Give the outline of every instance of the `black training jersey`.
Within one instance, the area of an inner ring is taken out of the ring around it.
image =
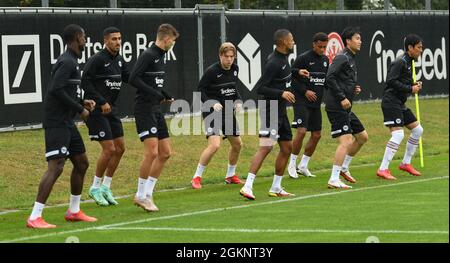
[[[44,103],[44,120],[43,124],[44,128],[65,127],[70,127],[74,125],[73,119],[76,113],[81,113],[85,109],[82,105],[81,90],[80,88],[81,76],[77,60],[78,58],[75,52],[68,48],[62,55],[58,57],[57,61],[54,65],[51,72],[51,80]]]
[[[146,111],[150,110],[160,112],[161,108],[160,104],[162,100],[173,98],[163,89],[164,81],[166,60],[164,56],[166,52],[154,44],[150,48],[146,49],[138,58],[130,74],[129,83],[137,88],[135,111],[145,110]]]
[[[85,90],[85,98],[95,100],[97,110],[99,110],[102,105],[109,103],[113,108],[117,99],[122,86],[122,82],[128,82],[129,72],[127,65],[121,55],[113,55],[105,48],[90,58],[84,67],[81,83],[82,90]]]
[[[404,56],[399,57],[391,63],[388,69],[387,76],[386,87],[384,91],[382,99],[382,103],[389,104],[397,104],[402,105],[406,102],[408,94],[412,94],[412,87],[413,83],[412,72],[412,58],[407,54],[402,55]]]
[[[238,74],[239,70],[237,64],[232,64],[230,69],[226,70],[222,68],[220,61],[215,63],[208,67],[200,80],[198,85],[198,89],[201,93],[201,98],[202,102],[206,102],[208,100],[216,100],[224,106],[225,106],[225,100],[240,100],[241,97],[237,89],[238,78]]]
[[[325,55],[319,55],[312,50],[310,50],[305,52],[298,56],[292,66],[293,85],[293,89],[296,93],[296,99],[299,103],[304,104],[309,107],[316,108],[320,108],[324,91],[325,80],[327,71],[328,70],[329,60]],[[310,102],[304,95],[308,89],[316,93],[317,99],[315,102]],[[300,69],[306,69],[310,74],[309,78],[302,77],[298,73]]]
[[[286,109],[287,101],[281,97],[284,91],[291,91],[291,69],[287,59],[288,55],[280,53],[275,49],[268,57],[266,62],[262,76],[255,86],[258,94],[263,95],[263,99],[266,100],[266,109],[270,111],[270,100],[278,100],[278,116],[286,115]]]
[[[341,103],[342,100],[347,99],[351,102],[353,102],[355,85],[357,85],[357,69],[355,61],[355,54],[351,52],[347,47],[337,55],[334,59],[332,63],[329,67],[326,77],[326,96],[325,98],[326,110],[331,111],[342,111],[343,109]],[[347,110],[347,111],[351,111],[351,108]]]

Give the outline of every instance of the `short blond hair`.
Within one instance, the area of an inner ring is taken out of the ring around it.
[[[233,51],[235,57],[237,52],[235,46],[230,42],[225,42],[223,43],[222,44],[219,49],[219,54],[220,56],[231,50],[232,51]]]

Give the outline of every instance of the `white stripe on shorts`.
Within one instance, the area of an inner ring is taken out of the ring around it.
[[[45,154],[45,157],[48,157],[53,156],[59,154],[59,150],[56,150],[48,152]]]
[[[396,123],[393,121],[388,121],[383,123],[385,124],[383,125],[388,125]]]
[[[341,133],[343,131],[340,129],[338,130],[332,131],[331,134],[332,135]]]
[[[151,132],[147,131],[145,131],[139,134],[140,139],[141,138],[149,134]]]

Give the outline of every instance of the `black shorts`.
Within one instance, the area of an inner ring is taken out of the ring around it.
[[[124,136],[123,128],[121,120],[113,114],[109,114],[105,115],[101,114],[91,114],[86,122],[86,124],[89,130],[89,139],[97,141],[112,140]]]
[[[168,127],[167,126],[163,113],[159,112],[149,112],[145,114],[141,113],[137,114],[135,112],[135,119],[137,132],[139,137],[142,142],[147,138],[156,137],[160,140],[164,139],[169,137]]]
[[[54,159],[63,158],[67,158],[75,155],[82,154],[86,152],[85,146],[81,136],[75,125],[71,127],[45,128],[45,142],[46,152],[45,156],[47,161]]]
[[[203,116],[206,138],[215,135],[220,136],[222,132],[225,140],[229,136],[240,136],[240,132],[238,123],[236,118],[234,112],[229,116],[225,116],[225,112],[224,110],[217,112],[212,109],[210,112],[202,112],[202,118]]]
[[[271,127],[270,118],[270,114],[266,114],[261,109],[260,112],[261,127],[259,131],[259,137],[267,138],[271,138],[275,141],[292,141],[292,133],[289,118],[285,115],[277,116],[278,120],[276,126]]]
[[[402,127],[406,125],[408,125],[417,121],[417,119],[410,109],[405,107],[403,109],[400,105],[396,106],[390,105],[385,105],[381,104],[382,108],[384,120],[384,125],[388,127]]]
[[[293,104],[294,114],[294,119],[292,122],[292,128],[298,128],[300,127],[305,128],[309,131],[322,131],[322,115],[320,107],[318,108],[307,107],[306,105],[302,104]]]
[[[364,131],[365,129],[363,125],[356,115],[352,112],[340,111],[327,111],[327,115],[331,126],[331,132],[332,138],[336,138],[346,134],[357,134]]]

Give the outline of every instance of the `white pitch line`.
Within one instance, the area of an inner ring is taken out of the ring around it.
[[[154,191],[157,193],[167,192],[180,191],[184,190],[191,189],[191,187],[183,187],[181,188],[166,189]],[[0,212],[0,216],[3,215],[19,212],[30,210],[28,208],[26,209],[22,209],[8,210]],[[45,207],[45,209],[62,207],[69,206],[69,203],[62,203],[64,204],[59,204],[48,206]],[[374,166],[378,164],[376,163],[367,163],[369,164],[365,164],[355,165],[351,167],[353,168],[359,168],[363,167]],[[133,194],[128,194],[130,195],[117,196],[115,199],[117,200],[129,198],[135,195]],[[84,203],[95,203],[95,201],[91,199],[87,200],[85,200],[81,201],[82,205]],[[318,173],[329,171],[329,169],[323,169],[319,170],[314,171]],[[212,185],[223,185],[223,183],[219,183],[217,184],[209,184]],[[266,179],[269,178],[272,180],[272,177],[261,177]]]
[[[222,229],[214,228],[190,228],[156,227],[112,227],[108,228],[103,228],[100,230],[135,230],[139,231],[143,230],[148,231],[173,231],[196,232],[227,232],[250,233],[353,233],[366,233],[389,234],[447,234],[450,232],[446,231],[422,230],[356,230],[324,229],[236,229],[226,228]]]
[[[204,210],[193,212],[157,217],[112,224],[95,227],[91,227],[46,234],[26,237],[9,240],[0,241],[0,243],[7,243],[18,242],[35,239],[44,238],[55,236],[95,230],[100,230],[112,227],[116,227],[126,225],[142,223],[153,221],[170,219],[183,217],[204,214],[244,208],[287,202],[316,198],[320,197],[337,195],[339,194],[350,193],[368,190],[386,188],[390,187],[410,184],[443,179],[448,179],[450,176],[438,177],[416,180],[405,182],[395,183],[384,185],[374,186],[355,189],[344,190],[311,195],[283,199],[279,199],[275,201],[270,201],[258,203],[220,208]]]

